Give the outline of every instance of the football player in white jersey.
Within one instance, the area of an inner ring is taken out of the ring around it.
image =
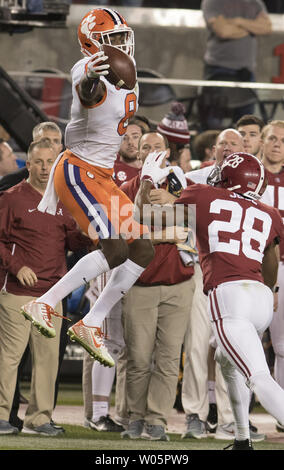
[[[167,169],[159,167],[165,158],[164,152],[149,154],[142,169],[140,188],[135,201],[135,213],[138,220],[144,220],[147,216],[153,225],[157,219],[165,227],[169,216],[177,223],[181,214],[178,210],[178,204],[182,208],[183,222],[192,225],[195,205],[197,245],[204,282],[204,291],[209,297],[208,311],[218,346],[217,354],[227,386],[235,421],[235,440],[233,446],[233,450],[251,450],[249,427],[249,389],[255,392],[260,402],[268,412],[284,426],[284,391],[271,376],[264,353],[260,337],[271,322],[273,311],[273,295],[271,290],[276,283],[278,264],[274,245],[284,236],[283,223],[278,210],[259,201],[267,184],[264,165],[254,156],[244,153],[237,153],[226,157],[218,172],[212,173],[210,182],[214,187],[198,184],[187,187],[172,207],[155,207],[150,204],[150,190],[153,182],[157,183],[165,176]]]
[[[104,344],[101,326],[106,315],[137,280],[153,257],[154,253],[153,247],[148,235],[148,228],[136,223],[132,216],[133,204],[117,186],[112,179],[114,163],[130,117],[136,112],[138,100],[138,85],[131,90],[120,88],[111,84],[107,79],[109,66],[106,62],[108,58],[101,48],[102,44],[112,45],[132,57],[134,53],[134,33],[120,13],[109,8],[98,8],[92,10],[84,16],[78,27],[78,38],[84,58],[78,61],[71,70],[73,100],[71,108],[71,119],[66,128],[65,142],[67,150],[58,157],[53,167],[46,192],[38,208],[42,211],[55,212],[58,199],[67,207],[84,233],[88,234],[93,241],[96,249],[82,258],[78,262],[58,283],[35,302],[24,305],[21,309],[21,313],[32,322],[39,331],[48,337],[56,335],[50,318],[58,301],[83,284],[103,273],[113,269],[111,276],[102,294],[86,316],[68,330],[69,336],[83,346],[93,357],[104,365],[113,367],[115,363]]]

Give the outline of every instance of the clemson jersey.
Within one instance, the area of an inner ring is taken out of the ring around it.
[[[283,223],[279,211],[273,207],[269,206],[258,201],[253,201],[223,188],[216,188],[206,185],[196,184],[185,189],[175,204],[195,205],[196,211],[196,229],[197,245],[201,266],[203,273],[204,289],[205,293],[224,282],[240,280],[252,280],[263,282],[261,265],[265,248],[274,241],[278,242],[284,236]]]
[[[268,180],[268,184],[264,193],[260,201],[266,204],[270,205],[278,209],[284,222],[284,166],[279,173],[272,173],[266,169],[266,172]],[[284,240],[282,240],[279,247],[280,249],[280,255],[281,261],[284,261]]]
[[[128,120],[138,110],[138,84],[133,90],[119,89],[110,83],[102,75],[101,80],[104,82],[106,89],[104,96],[100,102],[95,105],[88,107],[82,104],[78,92],[78,87],[81,79],[85,72],[85,67],[90,58],[83,58],[74,65],[71,71],[72,81],[72,91],[73,99],[71,109],[71,119],[66,128],[65,135],[65,139],[66,147],[75,155],[86,162],[90,164],[104,168],[113,168],[115,160],[128,124]]]

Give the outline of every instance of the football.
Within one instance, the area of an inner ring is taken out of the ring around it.
[[[125,89],[132,90],[135,86],[137,80],[136,69],[134,62],[131,57],[116,47],[104,44],[100,47],[105,53],[108,58],[107,62],[110,66],[109,73],[105,78],[112,84],[119,88],[123,88]]]

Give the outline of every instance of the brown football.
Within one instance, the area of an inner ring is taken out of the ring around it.
[[[119,88],[122,88],[132,90],[135,86],[137,80],[135,64],[131,57],[116,47],[104,44],[100,47],[105,53],[108,57],[108,60],[104,63],[108,63],[110,66],[109,70],[109,74],[105,77],[109,82]]]

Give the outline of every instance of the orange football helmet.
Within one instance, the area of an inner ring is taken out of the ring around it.
[[[109,8],[98,8],[90,11],[83,17],[78,27],[78,39],[81,46],[81,51],[85,56],[90,56],[99,51],[101,44],[108,44],[116,47],[133,57],[134,53],[134,32],[128,25],[125,19],[116,11]]]

